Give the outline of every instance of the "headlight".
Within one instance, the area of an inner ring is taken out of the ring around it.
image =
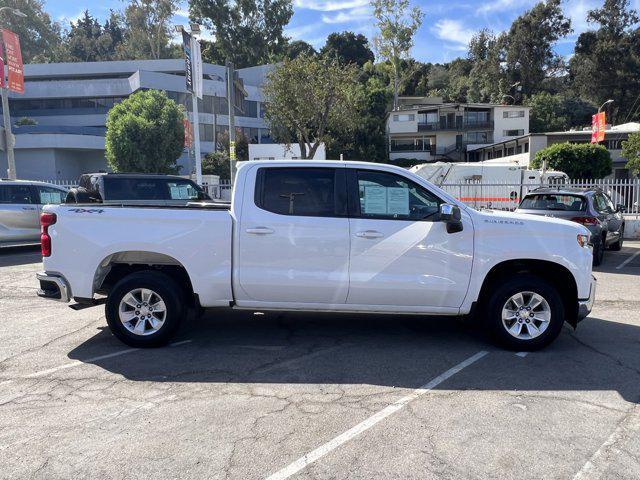
[[[589,235],[585,234],[578,234],[577,237],[577,241],[580,246],[584,248],[587,248],[589,244]]]

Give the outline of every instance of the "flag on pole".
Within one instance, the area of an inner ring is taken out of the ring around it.
[[[19,37],[13,32],[4,28],[2,31],[2,37],[4,44],[5,54],[8,70],[8,88],[12,91],[20,94],[24,94],[24,69],[20,46]],[[4,83],[4,68],[3,70],[3,85]]]
[[[600,112],[593,115],[592,118],[592,128],[591,143],[598,143],[604,140],[605,136],[606,121],[606,117],[605,112]]]

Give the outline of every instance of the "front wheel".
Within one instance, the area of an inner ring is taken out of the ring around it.
[[[503,280],[489,297],[486,310],[488,326],[493,338],[501,345],[511,350],[526,351],[538,350],[547,346],[559,336],[564,320],[564,307],[562,299],[554,286],[540,277],[524,274],[512,279]]]
[[[106,319],[112,333],[125,344],[138,348],[162,346],[170,341],[182,320],[183,312],[180,289],[171,277],[161,272],[144,271],[128,275],[118,282],[109,293],[105,307]]]

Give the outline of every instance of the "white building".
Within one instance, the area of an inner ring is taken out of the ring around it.
[[[536,153],[546,147],[558,143],[590,143],[591,137],[591,127],[586,127],[580,130],[573,130],[557,132],[539,133],[534,133],[500,141],[487,145],[475,146],[467,152],[467,156],[473,156],[474,160],[490,160],[503,158],[507,161],[517,162],[521,165],[529,166],[530,161],[534,159]],[[640,123],[631,122],[614,126],[606,125],[605,138],[602,143],[610,152],[613,165],[612,177],[619,179],[626,179],[630,177],[630,173],[626,167],[627,160],[621,157],[622,143],[632,133],[640,132]]]
[[[387,117],[387,128],[389,155],[391,161],[402,159],[409,159],[423,161],[478,161],[473,155],[469,156],[465,153],[481,146],[529,134],[529,108],[525,106],[482,104],[444,103],[441,97],[400,97],[398,109],[390,112]]]

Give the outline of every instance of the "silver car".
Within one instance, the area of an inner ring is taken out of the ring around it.
[[[42,182],[18,180],[8,180],[0,179],[0,247],[39,243],[40,239],[40,228],[39,217],[43,206],[47,204],[56,204],[63,203],[67,194],[67,189],[62,187]]]

